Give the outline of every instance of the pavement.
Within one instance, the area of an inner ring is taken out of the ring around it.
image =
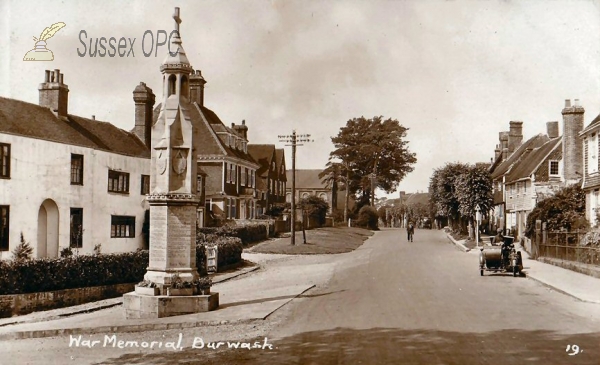
[[[570,296],[584,302],[600,304],[600,279],[556,266],[531,259],[528,253],[516,242],[517,249],[521,251],[523,259],[524,270],[523,271],[526,277],[542,284],[556,291]],[[458,241],[448,234],[448,239],[460,249],[468,254],[475,255],[479,255],[480,249],[470,249],[464,246],[464,240]]]
[[[308,257],[293,261],[286,255],[243,254],[243,259],[256,264],[250,267],[244,267],[234,272],[214,274],[211,292],[219,292],[219,307],[216,311],[154,319],[126,319],[122,305],[122,297],[48,311],[38,312],[16,317],[0,319],[0,340],[62,336],[73,334],[114,333],[164,330],[237,323],[246,323],[264,319],[293,299],[312,288],[333,271],[334,261]],[[244,280],[237,280],[242,275]]]

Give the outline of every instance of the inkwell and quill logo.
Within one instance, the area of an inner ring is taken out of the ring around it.
[[[33,37],[34,41],[36,41],[35,48],[27,52],[24,57],[23,61],[54,61],[54,56],[52,51],[46,48],[47,44],[47,40],[54,36],[59,30],[66,26],[66,24],[62,22],[57,22],[48,27],[46,27],[39,37],[39,41],[37,38]]]

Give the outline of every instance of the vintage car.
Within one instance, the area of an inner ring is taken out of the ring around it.
[[[494,242],[493,238],[490,246],[483,246],[480,250],[479,258],[480,274],[482,276],[484,275],[484,271],[501,272],[506,272],[513,273],[513,276],[521,275],[523,268],[522,257],[521,252],[516,250],[514,247],[514,238],[510,236],[503,236],[503,242]]]

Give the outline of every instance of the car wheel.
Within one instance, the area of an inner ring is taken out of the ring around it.
[[[484,270],[482,269],[480,269],[480,276],[484,276]]]

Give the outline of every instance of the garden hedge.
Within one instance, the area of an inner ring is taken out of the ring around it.
[[[136,282],[142,280],[149,262],[149,251],[140,251],[116,254],[82,255],[60,258],[50,258],[10,261],[0,261],[0,295],[29,293],[77,288]]]
[[[220,227],[205,227],[197,229],[198,239],[203,240],[202,236],[207,235],[214,235],[222,237],[235,237],[239,238],[244,246],[247,246],[248,244],[264,240],[267,238],[267,223],[260,223],[258,224],[250,224],[237,226],[227,225]],[[273,235],[274,229],[274,222],[269,223],[269,233]]]
[[[30,293],[87,287],[137,282],[142,281],[147,269],[149,261],[149,253],[146,249],[134,252],[114,254],[84,255],[77,255],[68,257],[21,260],[0,260],[0,295]],[[220,267],[241,262],[242,246],[241,239],[234,237],[225,237],[209,236],[210,242],[218,246],[218,266]],[[206,274],[206,256],[205,249],[206,241],[198,240],[196,246],[196,255],[198,271],[201,275]]]

